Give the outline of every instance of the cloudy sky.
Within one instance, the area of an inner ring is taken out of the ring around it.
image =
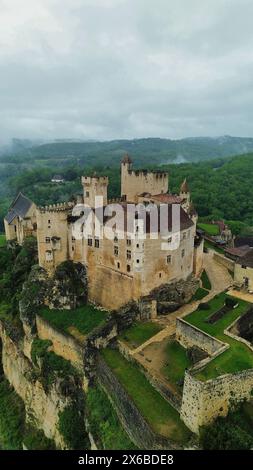
[[[220,135],[227,134],[253,137],[253,0],[0,0],[0,142],[12,137],[49,139],[58,138],[99,139],[130,138],[154,136],[176,138],[187,136]]]

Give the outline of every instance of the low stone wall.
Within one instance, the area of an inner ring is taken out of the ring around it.
[[[225,267],[229,270],[233,272],[234,272],[235,266],[235,262],[232,260],[228,258],[227,258],[220,254],[216,252],[214,252],[213,257],[214,260]]]
[[[139,368],[141,368],[142,372],[155,389],[162,395],[164,399],[170,403],[178,412],[180,412],[181,404],[181,400],[179,396],[174,393],[166,382],[166,380],[162,380],[162,378],[153,375],[146,370],[131,353],[131,349],[122,341],[117,340],[117,345],[120,352],[128,361],[133,362],[138,365]]]
[[[177,317],[176,326],[176,339],[182,346],[186,348],[190,348],[196,346],[205,351],[211,356],[221,351],[226,345],[222,342],[218,340],[182,319]]]
[[[202,382],[198,380],[187,370],[185,374],[182,405],[180,414],[181,418],[189,428],[195,433],[199,433],[200,427],[210,424],[217,416],[226,416],[232,404],[237,403],[244,400],[248,400],[252,398],[253,383],[253,369],[249,369],[235,374],[226,374],[215,379]]]
[[[237,318],[225,331],[224,329],[224,333],[234,339],[244,344],[253,352],[253,345],[247,340],[240,336],[239,337],[238,331],[236,326],[240,318]]]
[[[69,360],[74,366],[80,370],[83,370],[83,346],[80,342],[70,335],[61,332],[55,328],[47,321],[38,315],[36,315],[36,321],[37,331],[39,338],[45,340],[49,340],[52,342],[53,350],[56,354],[61,356],[65,359]]]
[[[107,365],[101,356],[99,356],[97,362],[97,375],[99,383],[105,391],[113,406],[117,414],[119,419],[132,441],[141,449],[157,450],[162,449],[179,449],[180,447],[165,437],[155,434],[127,393],[111,370]]]

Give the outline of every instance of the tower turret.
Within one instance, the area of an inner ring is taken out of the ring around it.
[[[180,197],[181,197],[183,201],[182,206],[186,212],[189,212],[191,201],[191,196],[189,187],[187,181],[186,177],[180,187]]]
[[[102,206],[103,205],[107,205],[107,195],[108,181],[109,183],[108,177],[104,176],[98,176],[95,174],[92,176],[83,176],[82,178],[83,194],[84,204],[88,205],[93,208],[95,207],[95,200],[96,196],[104,197],[103,198]]]

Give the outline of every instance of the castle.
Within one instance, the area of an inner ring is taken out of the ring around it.
[[[95,175],[82,177],[83,196],[78,198],[77,203],[71,202],[36,208],[36,234],[38,243],[39,263],[49,274],[53,274],[57,266],[64,261],[69,260],[83,263],[87,268],[89,300],[110,310],[117,309],[131,300],[136,300],[149,295],[152,290],[164,284],[185,280],[193,274],[198,275],[202,268],[203,243],[196,243],[196,231],[197,215],[192,205],[190,193],[186,180],[182,184],[179,195],[168,194],[169,184],[168,173],[161,171],[133,170],[131,158],[126,154],[121,163],[121,198],[117,200],[107,201],[108,177]],[[134,217],[134,222],[130,228],[127,223],[129,204],[140,204],[145,207],[149,205],[158,209],[158,216],[160,220],[162,207],[167,209],[167,249],[163,248],[164,238],[159,228],[156,239],[152,235],[151,213],[144,222],[142,216]],[[123,214],[123,221],[119,227],[114,228],[114,235],[112,239],[97,236],[94,229],[97,216],[104,228],[111,216],[105,215],[104,209],[108,204],[118,204]],[[77,216],[73,215],[73,208],[84,205],[90,207],[95,214],[87,238],[76,236],[77,231],[87,224],[82,216],[83,212]],[[180,227],[177,237],[177,244],[172,245],[173,233],[172,220],[174,206],[177,207],[180,220]],[[8,230],[8,218],[5,222],[7,239],[16,238]],[[95,215],[96,200],[100,201],[100,216]],[[142,239],[139,235],[145,225],[146,237]]]

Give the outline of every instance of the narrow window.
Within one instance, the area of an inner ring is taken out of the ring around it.
[[[114,246],[114,255],[117,256],[118,256],[119,252],[118,246]]]
[[[185,255],[185,250],[183,249],[181,253],[181,254],[182,259]]]
[[[95,248],[99,248],[100,243],[99,245],[99,239],[96,238],[95,241]]]
[[[127,259],[130,260],[131,258],[131,251],[129,250],[127,250]]]
[[[88,246],[92,246],[93,242],[92,244],[92,239],[90,236],[88,239]]]
[[[168,255],[167,258],[167,264],[170,264],[172,260],[172,256],[170,255]]]
[[[47,244],[50,243],[50,237],[46,237],[45,240]]]
[[[131,270],[131,268],[129,264],[127,266],[127,272],[130,272]]]

